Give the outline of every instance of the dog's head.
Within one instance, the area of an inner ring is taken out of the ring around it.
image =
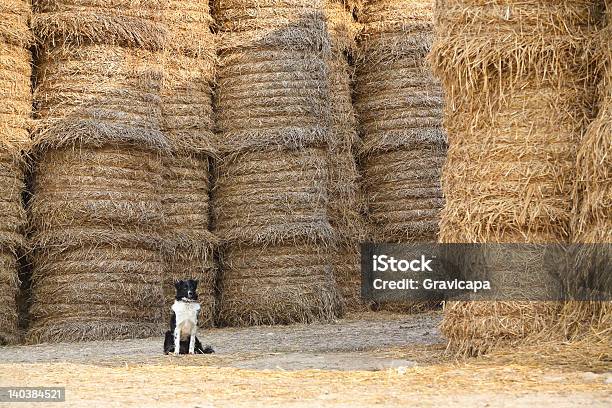
[[[198,299],[197,289],[198,281],[196,280],[190,279],[188,280],[180,280],[175,282],[176,294],[176,300],[183,301],[197,301]]]

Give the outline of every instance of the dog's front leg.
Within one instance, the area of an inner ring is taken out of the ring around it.
[[[189,350],[189,354],[195,354],[195,343],[197,331],[197,327],[198,326],[194,325],[191,330],[190,337]]]
[[[179,355],[180,353],[180,328],[178,325],[175,327],[174,334],[174,353],[175,355]]]

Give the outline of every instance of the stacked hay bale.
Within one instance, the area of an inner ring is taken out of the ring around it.
[[[610,259],[612,246],[603,244],[612,244],[612,84],[612,2],[606,1],[606,20],[603,27],[595,36],[596,55],[600,77],[598,89],[598,115],[589,125],[586,133],[578,146],[577,161],[577,175],[573,201],[575,206],[572,228],[572,239],[574,243],[586,244],[579,247],[578,261],[567,278],[571,291],[586,288],[597,291],[609,291],[612,286],[612,274],[606,269]],[[610,344],[612,334],[605,330],[612,326],[612,302],[567,302],[563,309],[560,318],[563,335],[570,338],[590,336],[597,332],[602,338],[589,341],[600,341],[604,344]]]
[[[31,7],[28,1],[14,0],[0,3],[0,184],[0,345],[17,341],[19,337],[16,298],[19,287],[18,268],[18,256],[23,252],[25,244],[24,235],[24,228],[26,221],[25,212],[22,202],[22,194],[24,187],[24,164],[20,154],[29,149],[29,133],[31,113],[31,98],[30,79],[31,73],[29,45],[31,37],[29,30]]]
[[[589,99],[592,68],[584,57],[588,39],[595,23],[594,1],[492,1],[485,4],[472,0],[438,0],[436,41],[430,57],[436,74],[442,79],[447,97],[445,123],[449,136],[449,152],[442,179],[446,203],[442,216],[440,238],[442,242],[540,243],[569,241],[571,210],[570,198],[574,181],[576,147],[592,107]],[[463,302],[446,305],[442,329],[450,343],[450,348],[464,354],[479,354],[499,345],[516,344],[527,336],[550,328],[559,308],[558,302],[505,301],[501,302]],[[555,284],[545,275],[531,278],[541,284],[540,291]],[[487,254],[492,271],[500,260],[493,254]]]
[[[443,201],[440,183],[440,175],[446,148],[445,134],[442,128],[442,91],[438,82],[434,79],[425,57],[431,46],[433,26],[433,1],[427,0],[406,2],[399,0],[367,0],[359,7],[358,14],[361,30],[356,68],[355,106],[363,139],[361,150],[363,173],[363,189],[367,202],[368,236],[374,242],[402,243],[433,242],[437,240],[439,216]],[[434,301],[407,301],[400,304],[384,304],[385,308],[398,311],[415,312],[436,306],[438,302]]]
[[[162,56],[159,52],[166,31],[158,20],[161,15],[159,1],[135,5],[102,1],[53,0],[37,2],[33,23],[34,31],[40,42],[40,59],[37,64],[35,96],[36,116],[34,151],[36,162],[29,213],[34,249],[33,255],[31,325],[28,335],[29,342],[91,340],[141,337],[159,334],[161,329],[163,260],[161,254],[163,220],[161,188],[162,161],[159,154],[168,150],[168,143],[161,131],[161,102]]]
[[[445,134],[442,128],[442,91],[427,65],[425,57],[431,46],[433,25],[433,1],[370,0],[365,2],[358,19],[362,26],[357,64],[355,105],[363,138],[364,191],[367,196],[371,238],[378,242],[433,242],[437,240],[439,215],[443,202],[440,184],[440,174],[445,154]]]
[[[358,142],[356,117],[352,104],[352,68],[349,63],[356,48],[357,26],[342,0],[327,0],[325,7],[325,13],[331,45],[331,54],[328,60],[329,78],[330,118],[330,156],[329,215],[331,224],[337,234],[337,247],[333,260],[334,272],[340,293],[347,311],[363,308],[361,300],[360,243],[365,237],[365,226],[362,218],[363,206],[363,199],[359,189],[359,175],[355,158],[355,151],[358,147]]]
[[[198,322],[201,327],[210,326],[213,322],[215,303],[215,269],[213,257],[213,250],[216,240],[209,231],[209,158],[211,154],[211,139],[213,127],[212,98],[212,86],[216,56],[214,37],[210,29],[211,19],[208,1],[196,0],[171,0],[164,16],[169,36],[165,53],[162,101],[163,128],[172,146],[172,155],[164,156],[164,169],[163,208],[166,219],[165,238],[165,258],[164,291],[166,318],[170,311],[170,305],[174,299],[175,288],[173,282],[179,279],[195,279],[199,281],[198,289],[202,310]]]
[[[338,298],[331,268],[330,247],[335,237],[328,217],[329,177],[328,136],[329,114],[326,60],[329,50],[323,12],[323,1],[217,0],[213,10],[218,25],[220,62],[217,93],[217,147],[223,156],[217,172],[213,209],[215,231],[223,242],[220,313],[221,323],[235,325],[289,323],[331,319],[338,314]]]

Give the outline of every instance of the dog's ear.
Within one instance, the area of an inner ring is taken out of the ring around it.
[[[176,280],[174,284],[176,290],[178,290],[180,288],[182,281],[178,280]]]
[[[194,291],[196,288],[197,290],[198,284],[198,280],[196,279],[197,280],[193,280]]]

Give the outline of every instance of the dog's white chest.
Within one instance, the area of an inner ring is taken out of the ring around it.
[[[192,331],[197,325],[198,314],[201,308],[200,303],[192,302],[175,301],[172,307],[176,317],[176,325],[180,330],[182,340],[190,336]]]

